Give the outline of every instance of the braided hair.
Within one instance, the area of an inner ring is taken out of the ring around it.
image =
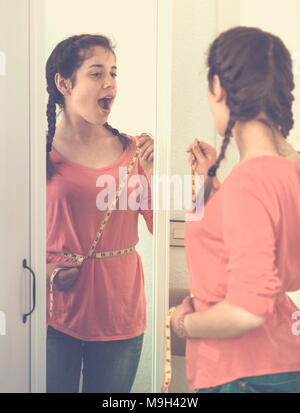
[[[92,48],[96,46],[100,46],[111,52],[115,55],[114,49],[110,41],[107,37],[100,35],[95,35],[83,34],[69,37],[61,42],[55,47],[47,61],[46,66],[46,71],[47,91],[49,95],[46,112],[48,124],[48,129],[46,137],[47,169],[47,179],[51,179],[55,172],[55,169],[51,161],[50,154],[52,148],[52,144],[56,128],[56,104],[63,110],[65,106],[64,96],[58,90],[55,83],[55,74],[60,73],[62,77],[71,79],[72,87],[75,84],[76,72],[86,58],[86,53],[81,52],[87,52]],[[104,127],[120,139],[124,151],[130,143],[130,139],[106,123],[105,122]]]
[[[226,150],[230,141],[232,130],[238,120],[245,122],[255,119],[263,123],[271,129],[273,133],[278,130],[285,139],[294,125],[292,109],[294,83],[293,76],[291,55],[280,38],[257,28],[247,27],[235,27],[224,32],[214,41],[210,47],[208,55],[208,81],[211,92],[213,93],[213,76],[218,75],[220,82],[226,93],[226,103],[230,111],[230,115],[219,155],[215,163],[208,171],[208,181],[204,199],[207,200],[212,188],[212,178],[216,176],[216,172],[225,156]],[[266,118],[258,117],[261,113],[265,114]]]

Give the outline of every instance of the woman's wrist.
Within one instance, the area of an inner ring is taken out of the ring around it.
[[[177,324],[177,333],[179,337],[184,338],[189,338],[189,337],[184,324],[185,317],[190,314],[192,313],[190,312],[186,312],[184,313],[178,317]]]

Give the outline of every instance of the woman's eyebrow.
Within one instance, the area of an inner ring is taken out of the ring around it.
[[[89,68],[94,67],[98,67],[102,68],[105,66],[101,64],[95,64],[88,67]],[[111,69],[117,69],[117,67],[116,66],[112,66]]]

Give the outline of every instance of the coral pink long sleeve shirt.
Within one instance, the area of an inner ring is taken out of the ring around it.
[[[193,299],[195,311],[200,311],[220,301],[225,300],[254,314],[267,316],[265,323],[260,327],[237,337],[225,339],[188,339],[186,348],[187,370],[187,378],[192,389],[197,389],[217,386],[241,378],[283,372],[300,371],[300,325],[298,328],[296,321],[300,314],[296,314],[298,308],[286,293],[300,289],[300,164],[284,158],[268,156],[258,156],[238,165],[224,181],[219,190],[209,199],[204,208],[204,217],[198,221],[185,221],[185,240],[190,290],[198,299]]]
[[[131,338],[143,333],[146,327],[146,312],[143,269],[140,255],[136,251],[131,254],[101,259],[88,259],[81,265],[79,277],[74,286],[66,292],[54,291],[54,300],[53,315],[51,321],[49,315],[49,289],[47,296],[48,324],[57,329],[76,338],[91,341],[101,341]],[[58,172],[47,184],[47,262],[73,262],[66,258],[54,255],[53,252],[71,252],[81,254],[86,254],[107,211],[103,209],[112,191],[102,180],[119,182],[119,177],[127,166],[136,148],[136,138],[128,136],[131,141],[129,146],[115,163],[106,167],[95,169],[81,166],[68,160],[53,148],[50,154],[52,160]],[[94,253],[123,249],[135,246],[138,242],[138,217],[140,213],[144,216],[148,229],[152,233],[151,188],[138,159],[128,179],[127,194],[123,191],[117,205],[105,227]],[[131,207],[126,209],[126,198],[131,199]],[[142,192],[138,195],[137,188],[138,184]],[[104,187],[108,189],[105,196]],[[104,206],[100,206],[103,200]]]

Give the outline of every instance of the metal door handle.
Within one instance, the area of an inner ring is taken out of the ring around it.
[[[30,267],[27,266],[27,262],[25,258],[23,261],[23,268],[27,268],[31,273],[33,277],[33,290],[32,294],[33,300],[33,306],[30,312],[26,314],[23,315],[23,323],[26,323],[27,319],[27,317],[31,315],[35,308],[36,302],[36,279],[35,275],[33,271]]]

